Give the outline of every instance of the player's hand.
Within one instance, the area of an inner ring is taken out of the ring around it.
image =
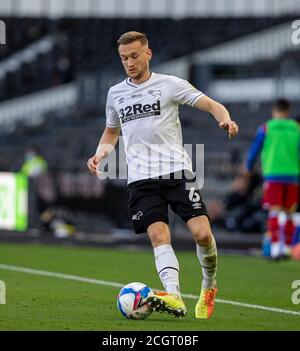
[[[233,121],[228,121],[230,122],[220,122],[219,124],[220,128],[221,128],[228,131],[228,136],[230,139],[234,137],[238,134],[239,128],[237,124]]]
[[[89,170],[93,175],[97,176],[101,175],[101,172],[99,172],[98,167],[102,159],[106,157],[108,154],[108,152],[106,151],[99,155],[97,155],[97,154],[90,158],[87,163],[87,166]]]

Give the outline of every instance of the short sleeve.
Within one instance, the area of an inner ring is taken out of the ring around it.
[[[120,126],[120,122],[118,114],[114,107],[113,102],[111,91],[109,90],[108,92],[106,104],[106,123],[107,127],[112,128],[116,128]]]
[[[180,104],[187,104],[193,107],[196,102],[200,97],[204,96],[204,93],[195,88],[194,86],[187,81],[183,79],[174,76],[170,76],[170,89],[172,96],[173,100]]]

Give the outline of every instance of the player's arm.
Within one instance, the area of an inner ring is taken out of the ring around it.
[[[206,112],[208,112],[213,115],[213,116],[217,121],[219,124],[220,128],[221,128],[228,131],[228,135],[230,139],[231,138],[237,135],[239,128],[237,124],[233,121],[231,120],[230,115],[227,109],[221,104],[217,102],[205,95],[199,98],[194,105],[194,107]]]
[[[249,175],[251,173],[257,158],[261,151],[262,150],[265,138],[266,131],[266,127],[265,125],[261,125],[258,129],[255,137],[250,148],[247,156],[246,165],[246,171]]]
[[[93,175],[97,175],[97,168],[102,159],[103,159],[108,156],[108,155],[114,148],[118,140],[120,133],[120,127],[112,128],[106,126],[106,127],[99,142],[95,155],[90,158],[87,163],[87,165],[90,171]]]

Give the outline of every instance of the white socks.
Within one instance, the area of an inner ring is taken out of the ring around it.
[[[165,244],[154,248],[154,252],[156,268],[159,275],[161,281],[165,289],[168,293],[172,293],[180,295],[179,280],[179,264],[173,249],[170,244]],[[207,247],[196,245],[198,258],[202,267],[202,272],[203,276],[202,287],[205,288],[212,288],[216,287],[217,258],[217,250],[215,240],[213,237],[211,244]]]
[[[173,249],[170,244],[165,244],[154,248],[154,252],[156,268],[162,283],[165,289],[168,293],[172,293],[180,295],[179,280],[179,264]]]
[[[202,267],[202,272],[203,276],[202,287],[205,288],[212,288],[216,287],[216,282],[217,260],[217,249],[216,245],[215,240],[213,237],[212,240],[211,244],[207,247],[196,245],[197,255],[199,260]]]

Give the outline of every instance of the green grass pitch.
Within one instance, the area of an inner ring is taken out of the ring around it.
[[[194,306],[197,300],[185,298],[189,314],[184,319],[177,319],[165,314],[154,313],[144,321],[127,320],[117,311],[116,298],[120,288],[58,278],[11,271],[0,268],[0,279],[6,283],[6,304],[0,305],[0,330],[103,330],[107,331],[122,330],[172,331],[243,330],[300,330],[300,315],[285,314],[217,302],[213,316],[210,320],[195,320],[194,315]],[[152,251],[131,251],[127,250],[56,246],[30,245],[0,244],[0,264],[12,265],[47,271],[74,275],[124,284],[135,281],[141,281],[152,287],[162,288],[155,269]],[[300,279],[300,262],[291,261],[277,262],[269,262],[260,258],[233,256],[220,256],[218,266],[218,284],[219,292],[217,297],[221,299],[300,312],[300,305],[292,304],[291,297],[293,291],[291,287],[292,281]],[[180,276],[182,293],[199,295],[201,272],[195,252],[176,252],[181,266]]]

